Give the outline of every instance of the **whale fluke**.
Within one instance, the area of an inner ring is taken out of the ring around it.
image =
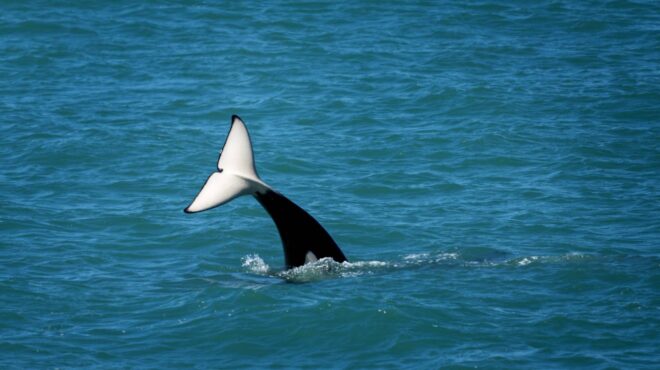
[[[343,262],[347,260],[343,253],[326,230],[310,214],[262,181],[257,173],[249,134],[243,121],[237,115],[233,115],[231,128],[217,162],[217,171],[212,173],[190,205],[183,210],[187,213],[194,213],[204,211],[224,204],[242,195],[253,195],[272,218],[277,228],[283,245],[286,268],[293,268],[328,256],[338,262]]]

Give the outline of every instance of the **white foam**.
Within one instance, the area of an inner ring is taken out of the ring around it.
[[[408,254],[398,261],[381,261],[377,260],[349,262],[347,261],[339,263],[328,257],[324,258],[287,270],[273,269],[257,254],[246,255],[242,260],[242,266],[250,273],[280,278],[293,282],[308,282],[336,278],[344,278],[368,275],[393,269],[397,269],[415,266],[436,265],[443,265],[459,263],[463,266],[500,266],[504,265],[525,266],[534,264],[559,263],[566,261],[577,261],[588,257],[588,255],[577,253],[571,253],[553,256],[524,256],[502,261],[465,261],[459,253],[451,252],[437,254],[421,253]]]
[[[355,262],[343,262],[341,263],[342,267],[346,268],[347,269],[357,269],[367,267],[387,267],[391,265],[387,262],[379,261],[359,261]]]
[[[520,259],[515,263],[519,266],[525,266],[530,264],[539,259],[539,257],[537,256],[531,256],[529,257],[524,257],[521,259]]]
[[[260,274],[268,274],[270,270],[269,266],[259,255],[255,254],[253,255],[248,255],[243,258],[242,266],[248,269],[250,272]]]
[[[404,256],[404,260],[415,260],[413,261],[422,260],[428,258],[429,254],[427,253],[414,253],[416,254],[411,254]]]
[[[285,271],[272,270],[268,264],[257,254],[243,256],[242,265],[248,272],[261,275],[268,275],[296,282],[305,282],[340,277],[352,277],[371,273],[376,269],[385,268],[393,265],[389,263],[381,261],[368,261],[346,262],[339,263],[329,257],[323,258]]]
[[[326,257],[316,261],[281,272],[276,275],[289,281],[298,282],[306,282],[341,277],[353,277],[372,273],[376,270],[392,266],[390,263],[379,261],[336,262],[331,257]]]
[[[458,259],[459,256],[458,253],[442,253],[438,255],[437,255],[434,260],[437,262],[439,261],[454,260]]]
[[[526,266],[534,263],[551,264],[569,262],[577,262],[593,257],[587,254],[583,254],[576,252],[571,252],[566,254],[560,255],[534,256],[519,257],[506,261],[505,264],[513,264],[517,266]]]
[[[410,254],[403,257],[404,261],[408,263],[421,263],[438,262],[450,260],[455,260],[459,257],[458,253],[442,253],[435,255],[431,255],[428,253],[413,253],[415,254]]]

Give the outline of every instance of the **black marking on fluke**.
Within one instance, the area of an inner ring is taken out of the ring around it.
[[[243,195],[253,195],[272,218],[280,235],[285,257],[285,264],[288,269],[303,265],[307,262],[329,257],[338,262],[347,261],[346,257],[326,230],[308,213],[290,200],[267,185],[258,176],[254,163],[251,141],[246,126],[238,115],[233,115],[231,128],[219,157],[217,171],[211,174],[194,200],[184,211],[188,213],[195,213],[217,207]]]

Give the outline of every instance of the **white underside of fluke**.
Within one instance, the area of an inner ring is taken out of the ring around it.
[[[258,192],[262,193],[271,188],[261,180],[256,172],[251,141],[246,126],[238,116],[232,116],[232,126],[226,140],[217,164],[218,171],[211,174],[194,200],[184,211],[188,213],[199,212],[222,205],[240,196],[252,194]]]

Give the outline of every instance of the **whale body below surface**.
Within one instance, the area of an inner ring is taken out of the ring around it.
[[[204,211],[224,204],[242,195],[252,195],[264,207],[275,223],[283,245],[286,269],[290,269],[322,258],[329,257],[338,262],[348,261],[329,233],[310,214],[262,181],[256,171],[251,141],[245,124],[238,115],[233,115],[230,130],[218,160],[217,170],[211,174],[196,197],[183,212],[192,213]]]

